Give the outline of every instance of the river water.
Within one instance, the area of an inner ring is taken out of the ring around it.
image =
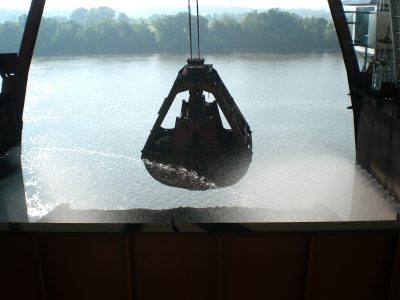
[[[167,95],[179,70],[185,63],[185,57],[173,55],[155,55],[36,58],[32,64],[25,107],[22,162],[29,217],[33,220],[40,218],[62,203],[70,203],[73,209],[123,210],[135,208],[163,209],[181,207],[234,207],[263,208],[275,213],[265,221],[393,219],[394,201],[371,177],[355,164],[352,113],[346,107],[350,105],[345,71],[341,56],[336,52],[292,55],[250,54],[206,55],[206,62],[214,65],[252,128],[253,134],[253,160],[245,177],[233,187],[207,191],[191,191],[163,186],[149,175],[140,159],[141,151],[163,100]],[[187,99],[187,95],[180,95],[167,116],[165,126],[172,126],[180,110],[181,99]]]

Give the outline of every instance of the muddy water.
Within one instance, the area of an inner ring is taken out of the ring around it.
[[[181,207],[236,207],[261,208],[268,212],[257,217],[259,221],[279,221],[389,219],[394,218],[393,201],[365,172],[355,165],[352,116],[346,108],[349,104],[348,91],[343,63],[339,53],[290,55],[242,54],[207,56],[205,61],[214,65],[252,128],[253,134],[253,160],[245,177],[238,183],[228,188],[205,191],[191,191],[165,186],[154,180],[147,172],[140,158],[141,152],[162,101],[166,97],[179,70],[185,63],[185,57],[168,55],[44,58],[35,59],[31,68],[24,120],[23,149],[23,170],[29,217],[33,220],[37,220],[62,203],[70,203],[73,209],[122,210],[136,208],[163,209]],[[180,99],[187,99],[187,94],[179,95],[166,120],[165,126],[172,126],[180,110]]]

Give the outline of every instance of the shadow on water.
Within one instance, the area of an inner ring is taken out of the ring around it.
[[[3,156],[0,157],[0,222],[28,222],[28,216],[23,177],[21,165],[21,148],[14,148],[8,152]]]

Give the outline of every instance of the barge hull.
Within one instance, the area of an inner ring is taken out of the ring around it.
[[[400,148],[400,110],[399,105],[373,96],[363,95],[358,125],[359,129],[357,140],[357,162],[371,174],[375,177],[380,184],[390,191],[393,196],[398,199],[400,198],[400,162],[399,158]]]

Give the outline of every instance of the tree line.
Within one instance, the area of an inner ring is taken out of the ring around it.
[[[187,53],[189,46],[189,26],[187,13],[179,13],[175,15],[166,15],[154,16],[148,19],[133,19],[108,7],[101,7],[90,9],[80,8],[72,12],[69,18],[63,17],[44,17],[41,26],[34,54],[43,56],[58,55],[115,54],[152,53]],[[202,52],[212,53],[241,51],[256,52],[294,52],[333,49],[337,48],[337,39],[333,24],[325,18],[302,18],[295,14],[274,9],[262,12],[254,11],[241,16],[224,15],[212,18],[201,16],[199,20]],[[17,52],[26,20],[25,14],[14,22],[7,22],[0,24],[0,52]],[[193,25],[194,48],[197,47],[196,19],[192,17]]]

